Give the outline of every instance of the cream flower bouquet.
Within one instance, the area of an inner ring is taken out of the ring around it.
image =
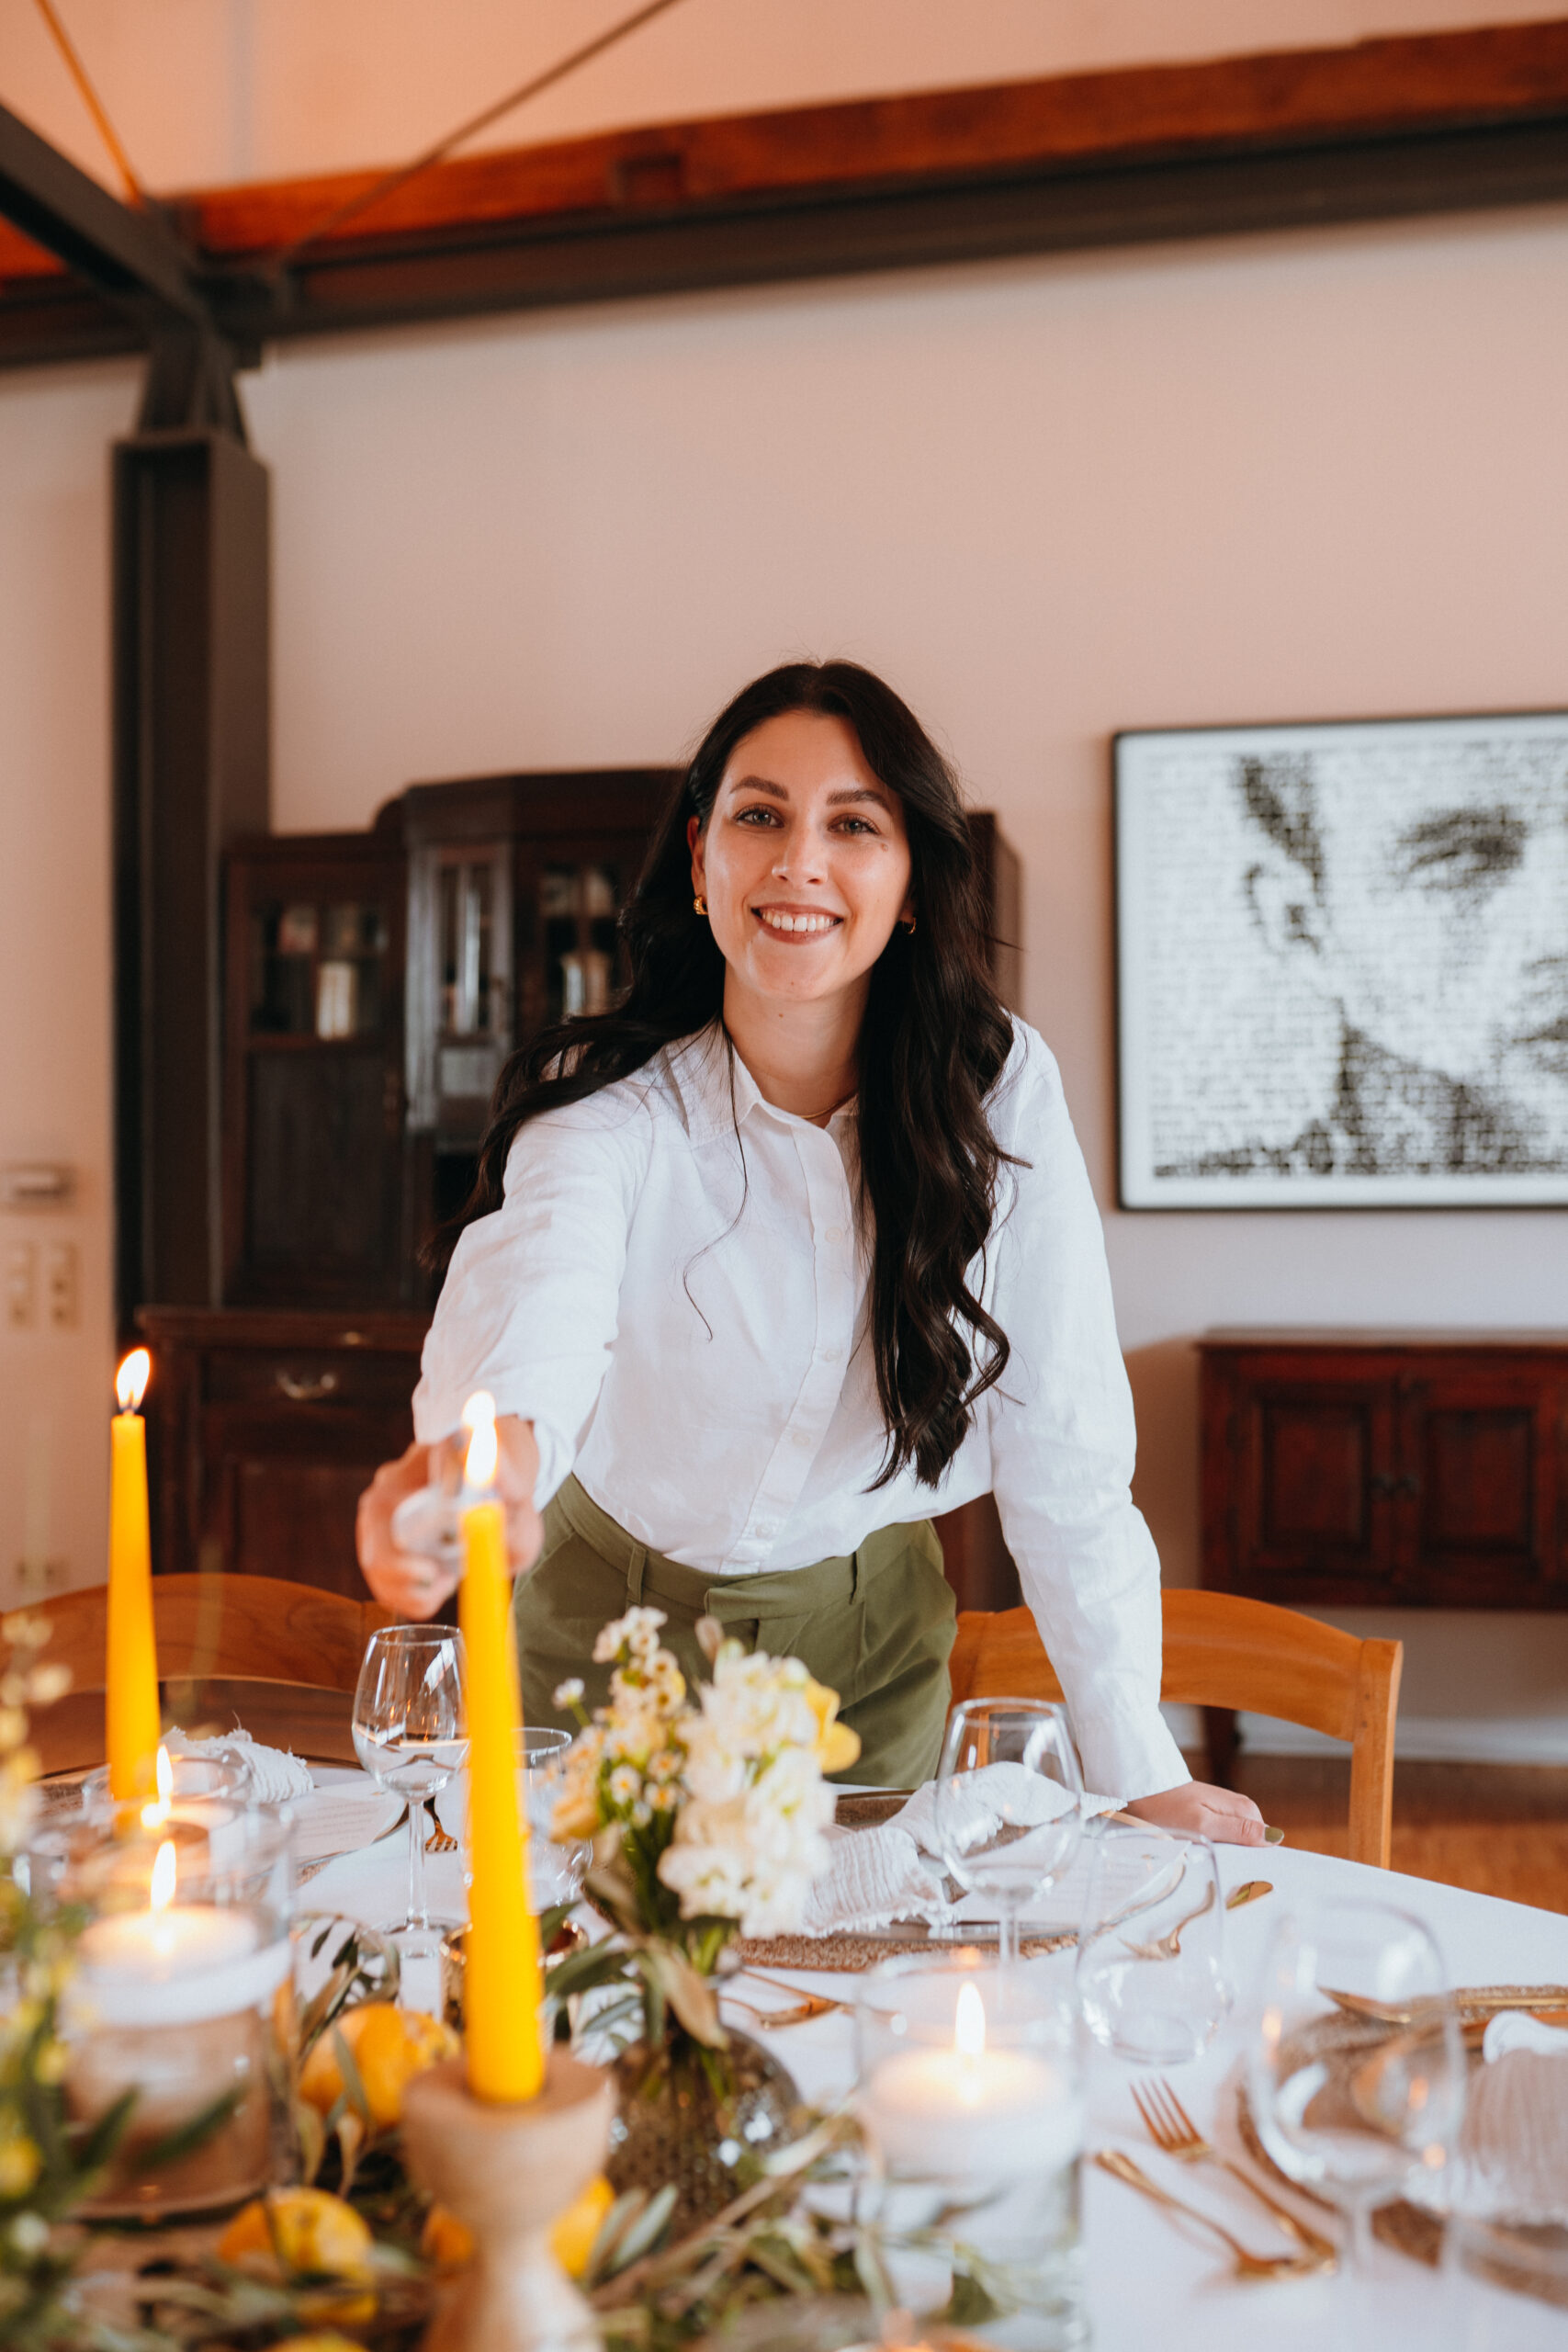
[[[834,1795],[824,1776],[849,1769],[859,1754],[858,1735],[837,1720],[838,1695],[814,1681],[799,1660],[748,1652],[709,1618],[697,1630],[712,1677],[690,1694],[675,1657],[659,1643],[663,1612],[637,1607],[601,1631],[593,1659],[612,1665],[609,1703],[588,1717],[580,1681],[561,1685],[555,1702],[576,1713],[583,1728],[566,1757],[552,1821],[558,1838],[593,1840],[594,1860],[586,1892],[620,1932],[613,1950],[595,1945],[550,1973],[556,1997],[619,1977],[638,1981],[644,2043],[655,2051],[672,2027],[711,2052],[727,2046],[709,1981],[735,1935],[768,1936],[798,1927],[809,1888],[829,1860],[823,1832],[833,1817]]]

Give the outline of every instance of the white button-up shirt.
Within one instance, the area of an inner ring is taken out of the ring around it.
[[[1089,1785],[1127,1798],[1175,1784],[1188,1776],[1158,1709],[1162,1637],[1157,1556],[1128,1491],[1135,1438],[1098,1216],[1053,1057],[1034,1031],[1015,1021],[1013,1046],[987,1107],[998,1144],[1027,1164],[1002,1170],[996,1225],[970,1280],[1011,1341],[1011,1358],[936,1488],[910,1469],[872,1492],[887,1448],[869,1339],[869,1246],[857,1223],[856,1109],[845,1105],[824,1128],[769,1105],[716,1023],[584,1102],[535,1117],[511,1147],[502,1207],[462,1233],[424,1348],[413,1419],[423,1442],[449,1435],[476,1387],[535,1426],[540,1508],[572,1470],[593,1500],[643,1544],[716,1577],[788,1569],[850,1554],[874,1530],[947,1510],[994,1489],[1006,1538],[1066,1695]]]

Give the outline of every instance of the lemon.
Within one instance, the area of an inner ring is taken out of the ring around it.
[[[325,2276],[361,2290],[371,2277],[371,2233],[362,2217],[341,2199],[314,2188],[276,2191],[243,2208],[225,2229],[218,2246],[219,2258],[255,2273],[286,2277]],[[376,2301],[373,2292],[325,2290],[300,2298],[300,2314],[307,2319],[363,2325],[375,2316]]]
[[[604,2175],[595,2176],[568,2209],[558,2218],[551,2230],[549,2244],[558,2262],[570,2278],[581,2278],[586,2270],[589,2257],[600,2227],[615,2201],[615,2193]]]
[[[444,2272],[462,2268],[471,2257],[473,2247],[472,2234],[467,2225],[446,2209],[437,2204],[431,2206],[422,2234],[421,2253],[434,2268]]]
[[[269,2347],[269,2352],[364,2352],[361,2346],[334,2331],[328,2331],[291,2336]]]
[[[367,2003],[347,2010],[314,2044],[300,2073],[299,2097],[325,2116],[344,2089],[333,2035],[341,2032],[358,2070],[373,2127],[383,2131],[400,2122],[405,2085],[414,2075],[458,2050],[457,2039],[451,2030],[434,2017],[385,2003]]]

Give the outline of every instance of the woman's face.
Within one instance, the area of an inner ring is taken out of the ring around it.
[[[739,741],[728,763],[705,831],[690,820],[694,891],[705,897],[713,933],[734,979],[768,997],[816,1001],[866,986],[869,971],[886,945],[896,922],[909,914],[910,855],[901,805],[869,769],[853,729],[839,718],[797,711],[769,719]]]

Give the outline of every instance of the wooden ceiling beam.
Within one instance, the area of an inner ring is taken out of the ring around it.
[[[229,330],[251,342],[429,318],[999,255],[1558,199],[1568,196],[1568,17],[1541,22],[1369,40],[1348,47],[1143,67],[660,125],[455,160],[406,183],[302,252],[279,279],[266,262],[369,190],[378,175],[355,174],[215,189],[170,199],[170,214],[205,264],[200,287]],[[24,356],[30,334],[55,356],[84,306],[62,304],[49,257],[0,237],[0,363]]]

